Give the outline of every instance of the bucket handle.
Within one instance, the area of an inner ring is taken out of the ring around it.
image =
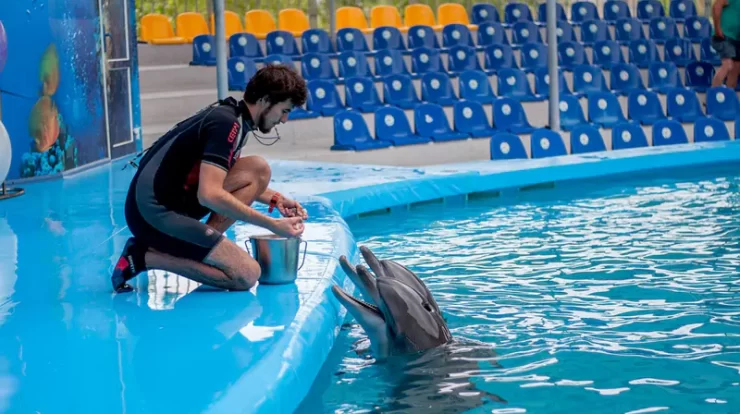
[[[303,244],[304,244],[304,251],[303,258],[301,264],[298,268],[299,271],[302,267],[304,265],[307,251],[307,242],[308,241],[304,240],[300,243]]]
[[[251,237],[244,241],[245,247],[249,255],[252,256],[249,247],[249,243],[251,239]]]

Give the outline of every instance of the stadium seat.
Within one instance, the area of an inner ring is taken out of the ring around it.
[[[301,55],[301,73],[304,78],[307,81],[318,79],[322,79],[334,82],[338,81],[337,76],[334,70],[328,55],[315,53],[309,53]]]
[[[594,126],[587,124],[583,124],[574,127],[571,131],[570,136],[570,142],[571,154],[582,154],[596,152],[606,151],[606,148],[604,140],[599,130]]]
[[[681,87],[670,87],[665,90],[666,96],[666,111],[668,117],[683,123],[689,123],[694,122],[699,118],[704,116],[702,109],[695,91]]]
[[[610,40],[603,40],[594,43],[592,61],[593,65],[599,66],[603,69],[609,69],[614,65],[620,63],[625,63],[622,51],[620,46],[616,41]]]
[[[469,135],[474,138],[490,138],[496,131],[491,127],[484,109],[480,102],[462,100],[454,104],[453,115],[455,130]]]
[[[511,44],[516,48],[529,43],[543,43],[539,30],[536,24],[530,21],[519,21],[513,25],[511,30],[512,36]]]
[[[561,136],[558,132],[545,128],[539,128],[532,132],[530,140],[532,158],[535,159],[559,156],[568,155],[564,142]]]
[[[523,102],[540,101],[545,100],[545,97],[533,93],[526,75],[523,70],[515,69],[502,69],[498,71],[497,77],[498,87],[497,92],[498,96],[509,97]]]
[[[676,65],[672,62],[661,62],[657,61],[650,64],[648,68],[648,88],[659,92],[660,93],[667,93],[668,90],[674,88],[683,88],[683,83],[679,75]]]
[[[629,57],[629,63],[636,65],[639,68],[644,69],[648,68],[654,62],[660,62],[661,60],[654,42],[650,39],[641,39],[630,42],[628,55]]]
[[[679,67],[686,67],[691,61],[696,61],[696,57],[692,43],[692,42],[686,39],[678,38],[668,39],[665,43],[664,56],[664,61],[669,61],[674,63]]]
[[[572,26],[569,21],[565,20],[558,20],[556,26],[556,34],[558,43],[563,42],[578,42]]]
[[[312,106],[312,99],[310,94],[307,95],[306,103],[301,107],[297,107],[292,110],[289,114],[288,119],[291,120],[304,119],[308,119],[317,118],[321,116],[320,112],[309,110],[307,108]]]
[[[383,77],[395,74],[403,74],[408,75],[413,79],[418,79],[420,75],[410,73],[407,67],[401,51],[394,49],[382,49],[377,51],[374,61],[374,72],[376,76]]]
[[[254,35],[258,40],[266,39],[268,34],[269,33],[277,29],[275,19],[269,11],[260,9],[255,9],[245,12],[245,31]]]
[[[571,4],[571,23],[578,24],[590,20],[598,20],[600,19],[598,11],[596,4],[588,1],[576,1]]]
[[[532,73],[539,67],[547,67],[547,46],[542,43],[530,43],[522,46],[520,52],[521,69],[527,73]]]
[[[607,0],[603,5],[603,20],[614,25],[618,20],[628,18],[632,18],[631,12],[628,3],[622,0]]]
[[[443,3],[438,6],[437,11],[437,19],[439,24],[443,26],[454,24],[460,24],[465,26],[471,30],[477,30],[477,24],[471,24],[468,15],[467,11],[463,5],[455,3]]]
[[[724,85],[707,89],[706,100],[706,114],[720,119],[724,121],[734,121],[740,111],[740,104],[736,92]]]
[[[666,118],[661,104],[657,94],[651,91],[637,90],[632,90],[628,96],[628,113],[630,119],[643,125],[651,125],[658,121]]]
[[[385,5],[379,5],[372,7],[370,15],[370,28],[387,27],[392,27],[397,28],[400,32],[405,33],[408,31],[408,26],[403,25],[401,16],[399,11],[396,7]]]
[[[405,109],[412,109],[416,107],[421,103],[415,89],[410,76],[405,74],[386,75],[383,79],[383,103],[396,106]]]
[[[363,151],[390,147],[392,143],[385,141],[381,141],[373,138],[370,133],[366,122],[360,113],[352,110],[343,110],[334,115],[334,145],[331,146],[331,150],[346,150]]]
[[[444,25],[437,25],[434,13],[431,7],[425,4],[411,4],[406,6],[404,13],[404,20],[405,26],[410,27],[421,25],[428,26],[434,31],[441,31]]]
[[[519,65],[514,58],[511,46],[507,44],[493,44],[486,47],[484,51],[484,62],[485,72],[488,74],[494,74],[502,68],[512,68],[519,69]]]
[[[369,27],[368,22],[363,10],[359,7],[347,6],[336,8],[335,15],[336,29],[338,30],[346,28],[355,28],[359,30],[363,33],[371,33],[374,29]]]
[[[642,39],[646,39],[646,36],[644,32],[642,23],[637,18],[623,18],[616,21],[615,26],[615,41],[623,45],[628,45],[630,42]],[[616,0],[616,3],[623,3],[623,0]]]
[[[416,25],[410,27],[408,33],[408,45],[409,49],[414,49],[422,47],[432,49],[440,49],[440,45],[437,37],[432,27],[427,25]]]
[[[537,23],[541,26],[545,26],[547,22],[547,3],[540,3],[537,9]],[[562,22],[560,21],[568,22],[568,18],[565,9],[561,3],[556,3],[556,22]]]
[[[619,63],[612,66],[610,73],[610,89],[618,95],[628,95],[633,90],[644,90],[645,88],[639,69],[634,65],[627,63]]]
[[[194,38],[200,35],[205,35],[209,34],[209,29],[205,18],[202,14],[194,12],[184,12],[177,15],[176,20],[176,30],[177,36],[185,39],[189,42],[193,42]]]
[[[228,83],[229,90],[244,91],[249,81],[257,71],[256,65],[254,61],[245,57],[233,57],[228,59],[227,63]]]
[[[478,70],[467,70],[460,73],[459,80],[460,99],[468,100],[488,104],[493,102],[496,98],[494,94],[488,77],[485,72]]]
[[[645,23],[657,17],[665,17],[665,10],[662,3],[657,0],[639,0],[637,3],[637,18]]]
[[[582,44],[579,42],[565,41],[567,42],[558,43],[558,54],[560,65],[562,68],[568,71],[572,71],[576,65],[589,64]]]
[[[439,49],[432,49],[424,47],[420,47],[412,50],[411,63],[412,61],[412,72],[419,75],[431,72],[436,72],[447,73],[442,62]]]
[[[263,50],[258,40],[252,33],[242,32],[229,37],[229,47],[230,53],[229,57],[246,57],[251,59],[258,63],[263,61],[264,55]]]
[[[451,128],[447,117],[442,106],[431,103],[424,103],[417,106],[414,110],[414,122],[417,135],[427,138],[437,142],[446,141],[461,140],[469,138],[468,134],[455,131]]]
[[[351,77],[345,79],[345,106],[363,112],[373,112],[383,106],[372,78],[362,77]]]
[[[580,125],[588,124],[582,107],[577,97],[572,95],[559,95],[560,125],[563,130],[570,131]]]
[[[493,160],[528,159],[527,153],[520,137],[512,133],[500,131],[493,135],[490,142],[490,159]]]
[[[610,128],[617,124],[628,122],[623,113],[619,102],[616,95],[608,92],[591,92],[588,97],[588,113],[589,121],[604,128]]]
[[[376,28],[373,33],[373,49],[376,51],[384,49],[390,49],[402,51],[405,54],[409,53],[400,30],[396,27],[390,26],[381,26]]]
[[[176,36],[173,28],[166,15],[153,13],[145,15],[141,19],[141,40],[151,44],[159,45],[178,44],[185,44],[189,41],[183,37]]]
[[[694,142],[725,141],[730,141],[729,132],[725,124],[722,120],[712,117],[700,117],[695,122],[693,127],[694,129]]]
[[[688,139],[684,129],[680,123],[674,120],[665,119],[657,122],[653,125],[652,132],[652,146],[658,146],[669,145],[684,144],[688,143]]]
[[[574,94],[586,94],[592,92],[608,91],[605,78],[602,70],[596,66],[586,65],[575,66],[573,70],[573,90]]]
[[[311,111],[320,112],[322,116],[332,116],[345,109],[345,107],[339,98],[335,83],[328,80],[319,79],[313,80],[307,82],[308,91],[311,96],[311,102],[306,108]]]
[[[361,52],[351,51],[345,51],[339,54],[337,65],[338,67],[338,75],[340,78],[357,77],[367,77],[376,80],[380,80],[380,78],[375,76],[372,72],[367,61],[365,54]]]
[[[503,44],[508,45],[510,44],[507,34],[501,23],[497,22],[484,22],[479,25],[477,32],[477,44],[479,48],[485,48],[492,45],[499,45]]]
[[[448,54],[448,70],[449,72],[458,74],[463,71],[470,70],[484,70],[481,66],[475,49],[468,46],[454,46],[449,49]]]
[[[447,49],[451,47],[460,45],[464,46],[468,46],[475,49],[476,45],[468,27],[461,24],[453,23],[445,26],[442,31],[442,48]]]
[[[421,78],[421,97],[422,101],[434,103],[444,106],[451,106],[460,100],[453,90],[449,77],[445,74],[440,72],[427,72]]]
[[[301,34],[302,53],[319,53],[323,54],[336,55],[336,52],[329,36],[328,32],[322,29],[308,29]]]
[[[531,133],[534,129],[528,120],[525,112],[520,102],[511,98],[506,97],[502,97],[493,101],[493,120],[492,124],[495,129],[500,131],[504,131],[516,134],[524,134]]]
[[[715,68],[711,63],[702,61],[693,61],[687,65],[685,74],[686,78],[686,87],[691,88],[699,92],[704,92],[711,87],[712,82],[715,72]]]
[[[276,54],[280,54],[292,57],[295,61],[301,59],[301,54],[297,47],[297,43],[292,34],[286,31],[275,30],[267,34],[265,43],[266,43],[266,55]]]
[[[582,43],[587,46],[593,46],[596,42],[608,40],[612,40],[607,23],[602,20],[586,20],[581,25],[581,30],[580,34]]]
[[[193,39],[192,50],[192,59],[189,65],[200,66],[216,66],[215,40],[214,36],[206,34],[197,36]]]
[[[272,54],[274,55],[269,55],[264,58],[263,62],[265,65],[272,64],[285,64],[294,68],[295,68],[293,61],[293,59],[289,56],[284,55],[280,54]]]
[[[700,42],[706,38],[711,38],[713,29],[707,17],[701,16],[692,16],[687,18],[684,25],[684,31],[683,38],[684,38],[696,43]]]
[[[620,150],[625,149],[646,147],[648,146],[647,137],[643,129],[639,124],[633,123],[619,123],[614,126],[611,131],[611,144],[612,150]]]
[[[688,18],[697,15],[696,7],[694,1],[695,0],[670,0],[669,7],[669,16],[673,18],[677,22],[684,22]]]
[[[715,66],[721,65],[721,60],[719,55],[715,49],[711,45],[711,38],[703,38],[700,43],[700,60],[708,62]]]
[[[525,21],[534,22],[534,19],[532,15],[529,7],[527,4],[518,2],[510,2],[506,4],[504,11],[504,20],[505,26],[511,26],[520,21]]]
[[[471,13],[472,23],[479,25],[479,31],[481,24],[489,22],[501,23],[500,15],[498,9],[492,4],[477,3],[472,6]]]
[[[244,28],[241,22],[240,16],[235,12],[226,10],[224,13],[225,37],[228,41],[233,34],[244,32]],[[211,30],[210,34],[215,35],[215,17],[212,13],[210,20],[211,20]]]
[[[540,67],[535,72],[535,94],[547,98],[549,97],[549,88],[550,84],[549,73],[549,68],[545,67]],[[565,77],[562,69],[558,69],[559,79],[559,94],[560,96],[573,94],[565,79]]]
[[[674,18],[662,16],[664,17],[657,17],[650,20],[649,25],[650,38],[657,44],[662,44],[671,39],[679,37]]]
[[[370,50],[364,35],[358,28],[343,28],[338,30],[336,35],[337,51],[341,53],[348,50],[359,51],[371,56],[375,54],[375,52]]]
[[[411,145],[428,143],[432,140],[428,137],[422,137],[414,133],[411,128],[409,121],[403,110],[397,107],[389,106],[385,106],[375,111],[374,117],[375,131],[376,139],[392,143],[395,146]]]
[[[305,13],[302,10],[294,8],[281,9],[278,15],[278,29],[284,31],[290,32],[294,37],[301,37],[303,33],[311,28],[309,20]]]

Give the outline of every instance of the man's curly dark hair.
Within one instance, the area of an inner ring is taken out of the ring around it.
[[[301,106],[307,101],[307,89],[306,82],[295,69],[283,64],[270,64],[257,71],[255,75],[249,81],[244,94],[244,100],[248,103],[253,104],[266,95],[271,105],[290,99],[295,108]]]

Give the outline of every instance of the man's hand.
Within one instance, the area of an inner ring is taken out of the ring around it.
[[[297,201],[287,198],[283,196],[278,201],[276,206],[280,212],[283,217],[299,217],[304,220],[308,220],[308,215],[306,211]]]
[[[301,217],[289,217],[291,218],[277,219],[275,220],[271,230],[276,234],[283,237],[297,237],[301,235],[304,230],[304,226],[303,221]]]

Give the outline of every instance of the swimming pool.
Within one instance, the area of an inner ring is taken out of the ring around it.
[[[370,355],[362,354],[364,333],[358,325],[345,326],[300,412],[349,413],[386,411],[408,412],[415,407],[445,407],[448,412],[528,413],[543,412],[729,412],[740,402],[740,173],[736,167],[685,171],[678,176],[656,179],[578,182],[506,197],[473,199],[460,208],[428,205],[405,212],[348,221],[359,245],[368,245],[381,259],[394,259],[416,271],[435,295],[453,333],[464,344],[453,346],[458,357],[469,357],[470,361],[424,362],[408,367],[376,363]],[[476,389],[505,400],[506,404],[482,399],[479,394],[452,391],[470,382]],[[495,355],[485,351],[485,345],[495,348]]]

